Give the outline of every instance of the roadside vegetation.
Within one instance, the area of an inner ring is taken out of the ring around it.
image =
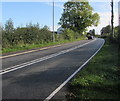
[[[32,49],[35,48],[39,48],[53,45],[65,43],[76,41],[82,40],[86,38],[85,37],[84,35],[80,35],[80,34],[69,29],[65,29],[62,34],[55,34],[55,40],[56,38],[55,42],[53,42],[52,37],[52,33],[47,26],[45,26],[42,28],[39,27],[39,24],[34,24],[30,23],[29,25],[26,25],[26,27],[22,27],[14,28],[13,22],[12,19],[9,19],[6,23],[4,28],[2,28],[2,53],[6,53],[19,51]]]
[[[84,101],[85,99],[89,99],[90,101],[94,99],[102,100],[103,99],[113,99],[116,101],[120,100],[120,79],[120,40],[119,42],[120,36],[120,26],[116,27],[114,31],[115,31],[115,36],[112,38],[110,37],[110,30],[108,25],[106,28],[104,28],[101,30],[102,34],[102,37],[104,37],[106,42],[105,43],[105,44],[98,54],[84,67],[70,83],[68,88],[69,92],[70,93],[66,96],[68,101],[79,101],[77,100]],[[104,33],[103,30],[103,29],[104,29]],[[108,32],[109,32],[109,33],[105,33]]]
[[[93,9],[89,4],[89,2],[71,2],[69,1],[64,4],[63,14],[62,15],[59,23],[64,30],[63,33],[59,34],[55,34],[55,42],[53,42],[53,37],[52,33],[47,26],[40,28],[39,23],[35,24],[30,23],[28,24],[24,27],[20,27],[14,28],[14,23],[11,18],[7,21],[6,22],[4,26],[1,26],[2,32],[2,53],[7,53],[17,51],[26,50],[35,48],[39,48],[47,46],[59,44],[63,43],[76,41],[84,39],[86,34],[87,28],[91,26],[97,26],[100,18],[98,14],[97,13],[93,13]]]

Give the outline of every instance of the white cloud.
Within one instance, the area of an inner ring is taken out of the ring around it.
[[[88,28],[89,30],[94,29],[96,30],[96,34],[100,34],[100,30],[104,27],[111,24],[111,12],[105,12],[103,13],[98,13],[100,16],[100,25],[99,23],[98,27],[92,27]],[[115,12],[114,15],[114,26],[117,26],[118,24],[118,12]]]

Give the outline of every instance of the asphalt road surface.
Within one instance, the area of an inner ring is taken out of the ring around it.
[[[2,78],[2,99],[39,99],[43,100],[45,99],[68,78],[82,65],[99,49],[104,42],[104,40],[102,39],[96,39],[92,40],[84,40],[77,42],[66,44],[56,47],[43,50],[15,56],[2,59],[2,70],[5,70],[1,72]],[[54,98],[56,95],[55,93]]]

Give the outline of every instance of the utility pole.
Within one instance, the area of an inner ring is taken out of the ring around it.
[[[112,30],[111,37],[114,37],[114,17],[113,4],[113,0],[111,0],[111,26]]]
[[[53,34],[52,39],[53,37],[53,42],[55,42],[55,38],[54,27],[54,0],[53,1]]]

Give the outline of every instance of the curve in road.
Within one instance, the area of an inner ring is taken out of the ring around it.
[[[2,98],[5,99],[35,99],[48,100],[52,98],[71,78],[91,59],[100,49],[104,43],[104,40],[102,39],[97,39],[81,47],[76,48],[73,50],[67,52],[51,58],[44,61],[38,62],[34,64],[26,66],[26,68],[22,68],[11,72],[5,73],[7,74],[2,75]],[[23,62],[22,60],[23,58],[24,62],[25,62],[34,58],[39,58],[48,55],[47,52],[49,51],[49,55],[52,53],[58,52],[69,49],[79,46],[88,42],[90,41],[81,41],[83,42],[78,42],[71,45],[61,47],[57,47],[52,49],[51,50],[46,50],[31,54],[23,55],[15,57],[3,59],[3,69],[13,66],[16,64],[18,65]],[[18,63],[13,63],[15,59],[19,59],[19,57],[21,61],[17,62]],[[9,61],[13,62],[11,63],[7,62]],[[4,64],[4,63],[8,63],[9,64]],[[27,58],[32,57],[29,59]]]

